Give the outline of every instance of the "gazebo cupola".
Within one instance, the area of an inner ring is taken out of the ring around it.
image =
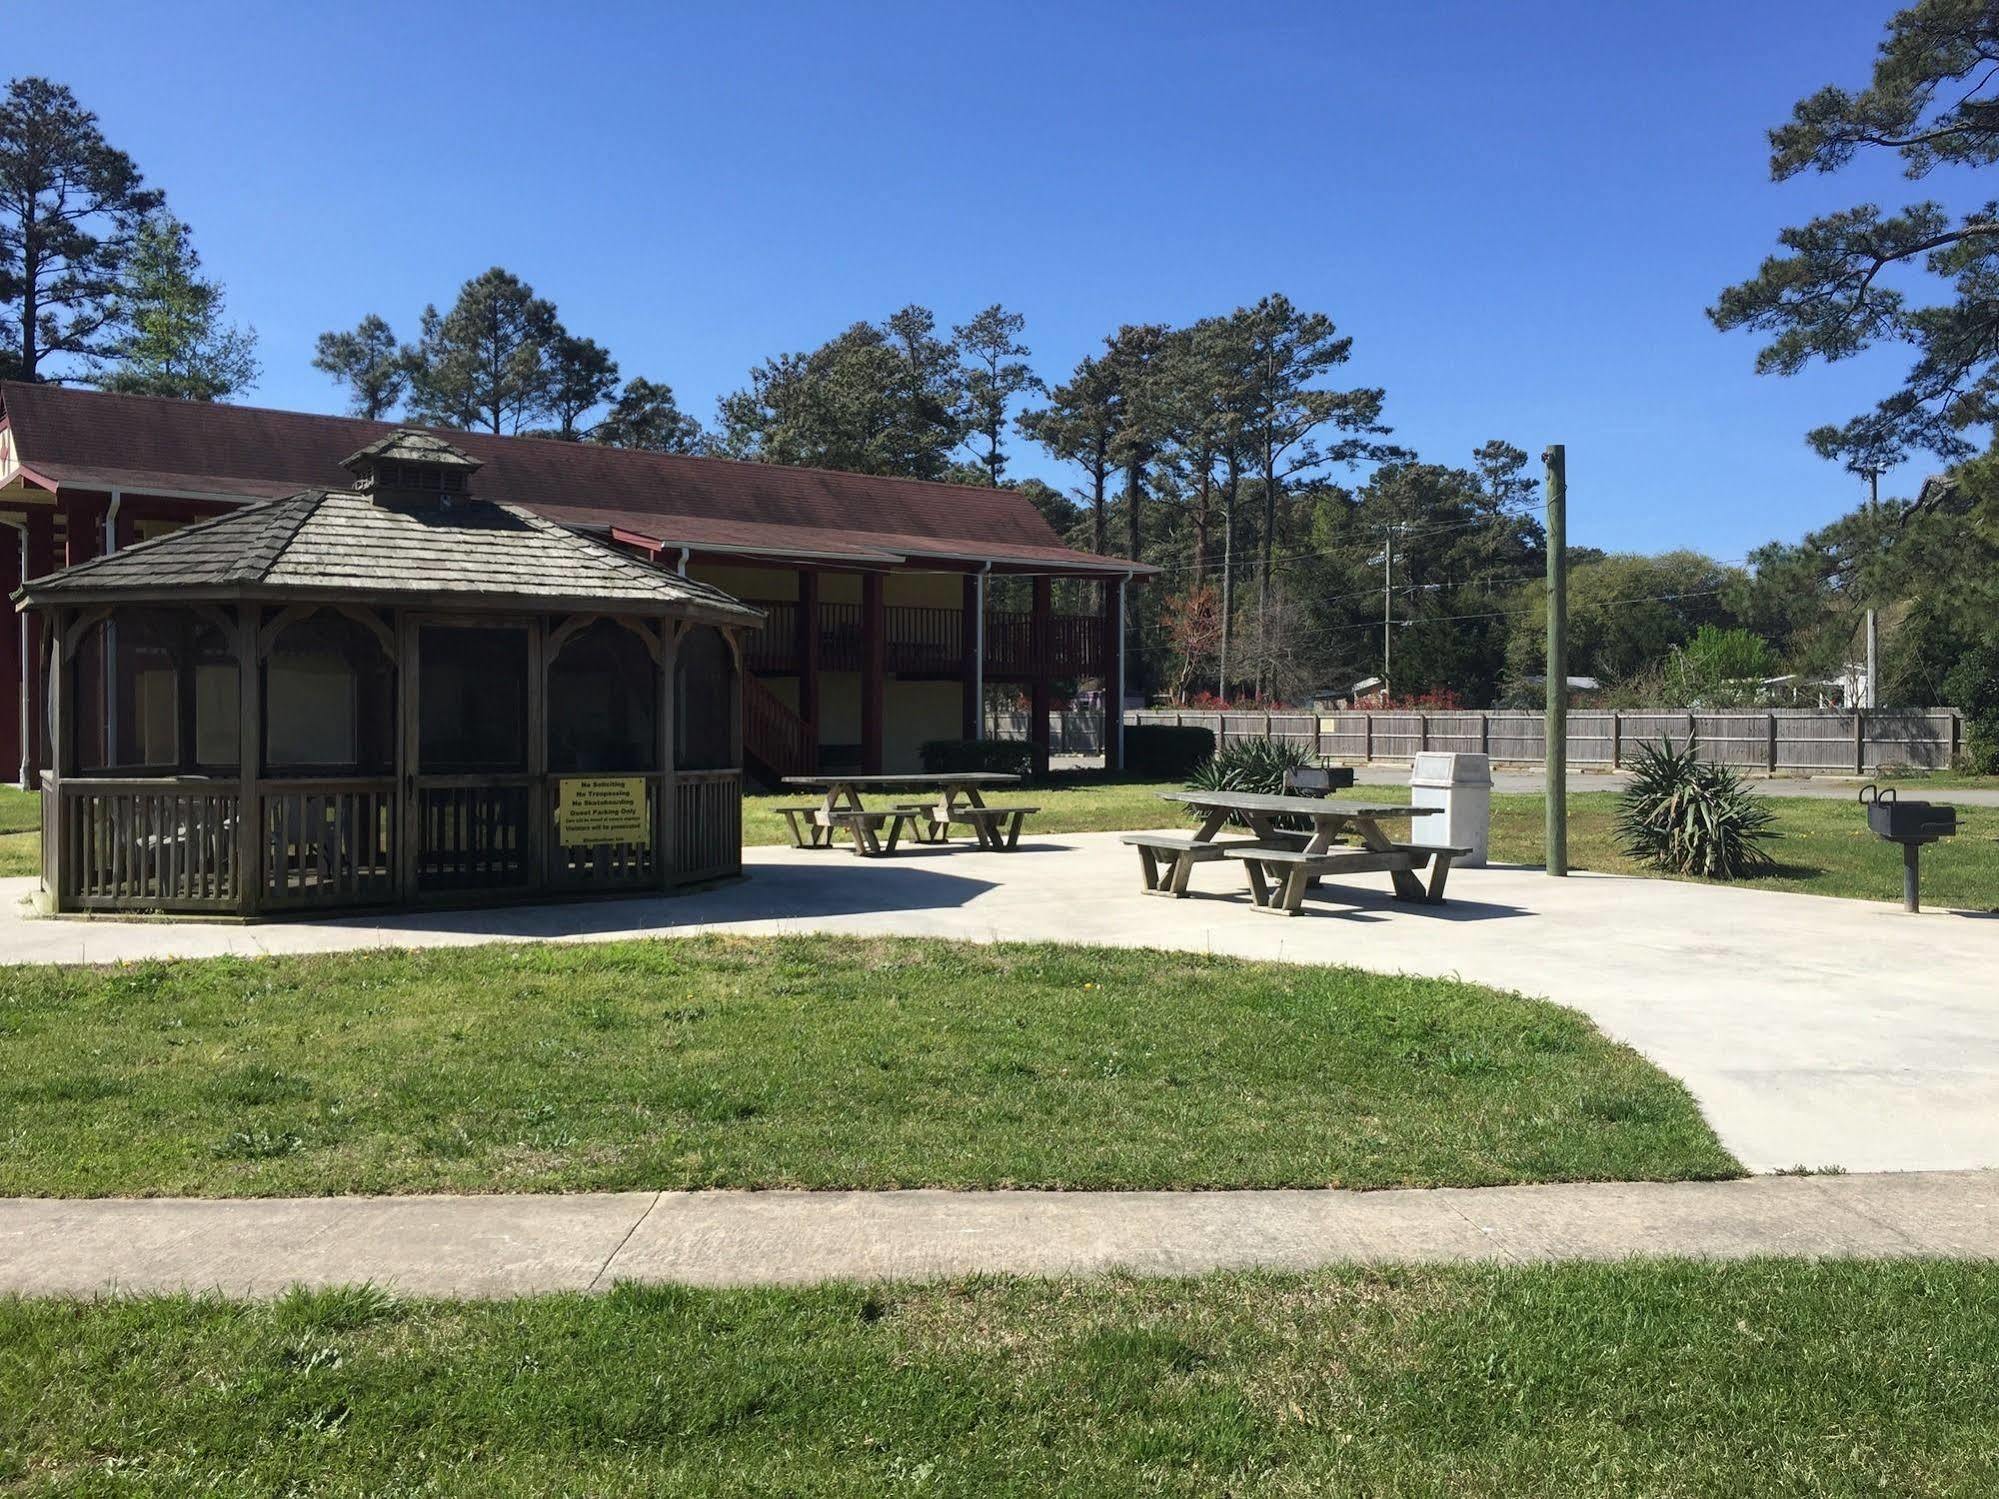
[[[443,439],[405,427],[362,447],[341,462],[355,478],[354,489],[379,503],[404,505],[447,504],[469,495],[470,477],[480,466],[480,462]]]

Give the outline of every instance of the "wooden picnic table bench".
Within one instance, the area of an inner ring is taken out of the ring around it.
[[[1389,838],[1382,822],[1435,814],[1439,809],[1390,804],[1347,803],[1314,797],[1256,793],[1187,791],[1160,793],[1164,799],[1192,806],[1204,817],[1194,834],[1130,834],[1123,840],[1139,848],[1145,890],[1184,898],[1192,864],[1230,858],[1244,863],[1255,908],[1275,914],[1296,915],[1306,892],[1323,876],[1369,872],[1389,872],[1397,899],[1441,902],[1451,862],[1470,850],[1422,847]],[[1247,823],[1253,836],[1224,840],[1219,836],[1235,818]],[[1311,830],[1303,836],[1277,826],[1279,818],[1304,818]],[[1350,834],[1360,839],[1360,847],[1335,847],[1335,841]],[[1426,867],[1431,872],[1427,884],[1416,877]]]
[[[893,851],[906,827],[913,842],[944,843],[951,825],[970,826],[979,845],[995,852],[1016,849],[1022,820],[1040,809],[1032,807],[987,807],[981,788],[1019,785],[1020,776],[999,772],[943,772],[865,775],[785,776],[784,784],[823,792],[823,800],[811,806],[778,809],[786,815],[796,847],[831,847],[835,832],[847,831],[857,852],[867,857]],[[930,791],[931,800],[899,803],[886,810],[865,808],[860,797],[863,790]],[[885,845],[879,835],[884,825],[889,829]]]

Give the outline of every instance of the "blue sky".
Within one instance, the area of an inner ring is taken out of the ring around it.
[[[953,322],[996,300],[1026,314],[1039,371],[1057,379],[1119,322],[1189,320],[1278,290],[1332,315],[1356,340],[1351,383],[1384,385],[1397,437],[1432,459],[1459,462],[1484,438],[1568,445],[1573,540],[1613,548],[1699,547],[1724,558],[1829,521],[1859,498],[1858,482],[1804,447],[1803,431],[1871,405],[1906,362],[1897,352],[1786,380],[1754,376],[1750,340],[1716,334],[1702,313],[1721,286],[1750,274],[1781,226],[1838,204],[1912,196],[1887,165],[1773,186],[1763,133],[1818,85],[1862,82],[1890,5],[1839,0],[1623,4],[983,5],[355,4],[13,0],[0,13],[5,68],[66,81],[194,227],[198,248],[262,343],[261,405],[336,410],[342,395],[309,365],[314,335],[378,310],[407,336],[421,308],[495,262],[520,273],[633,373],[667,381],[703,420],[755,361],[915,300]],[[1065,476],[1023,447],[1015,471]]]

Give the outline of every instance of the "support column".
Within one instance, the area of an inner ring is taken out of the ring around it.
[[[794,649],[797,664],[798,714],[811,729],[813,762],[808,770],[816,771],[818,767],[819,724],[821,708],[820,666],[819,575],[811,570],[798,573],[797,600],[797,618]]]
[[[877,571],[861,574],[862,592],[862,656],[861,689],[862,768],[863,774],[880,774],[883,768],[886,671],[886,623],[883,575]]]
[[[105,521],[108,501],[102,498],[83,496],[63,501],[63,510],[65,528],[63,566],[73,566],[93,559],[102,552]]]
[[[39,784],[39,773],[46,763],[44,685],[40,677],[44,620],[39,612],[27,616],[28,621],[22,670],[25,689],[26,720],[21,773],[22,786],[32,789]],[[23,579],[32,579],[56,570],[58,564],[55,555],[52,508],[38,507],[27,509]]]
[[[1102,654],[1105,712],[1103,728],[1104,767],[1107,772],[1123,769],[1123,711],[1125,666],[1124,649],[1124,619],[1126,578],[1105,579],[1103,586],[1103,643]]]
[[[961,673],[962,693],[960,737],[967,740],[983,738],[982,625],[983,598],[982,575],[973,573],[964,576],[962,591],[961,638]]]
[[[236,641],[239,683],[239,719],[238,742],[239,779],[238,810],[235,826],[234,861],[237,881],[236,913],[243,916],[254,915],[260,907],[264,879],[262,837],[264,826],[260,795],[262,752],[262,672],[261,605],[246,602],[238,607]]]
[[[661,645],[657,677],[658,709],[657,715],[659,784],[656,830],[655,871],[662,886],[670,889],[679,882],[677,803],[677,652],[682,626],[672,618],[659,621]]]
[[[1030,630],[1030,654],[1031,684],[1029,718],[1029,741],[1032,748],[1033,770],[1036,777],[1046,777],[1050,767],[1050,727],[1052,632],[1052,581],[1044,574],[1032,579],[1032,606]]]
[[[0,644],[0,779],[18,775],[22,760],[22,684],[26,676],[23,657],[25,631],[19,618],[7,618]],[[22,534],[10,525],[0,525],[0,596],[12,596],[21,581]]]

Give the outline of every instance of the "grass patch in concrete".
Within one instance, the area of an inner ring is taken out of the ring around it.
[[[178,1297],[92,1303],[0,1301],[0,1483],[19,1493],[148,1492],[787,1494],[1448,1494],[1459,1496],[1990,1494],[1999,1488],[1999,1268],[1967,1264],[1768,1261],[1223,1275],[1183,1281],[973,1281],[931,1286],[706,1292],[665,1286],[497,1303],[404,1302],[368,1288],[301,1293],[250,1305]]]
[[[0,970],[0,1195],[239,1195],[704,1187],[1183,1187],[1465,1185],[1552,1180],[1704,1178],[1738,1173],[1681,1086],[1565,1008],[1455,982],[1148,952],[1031,945],[986,947],[925,941],[703,938],[585,945],[514,945],[304,957]]]

